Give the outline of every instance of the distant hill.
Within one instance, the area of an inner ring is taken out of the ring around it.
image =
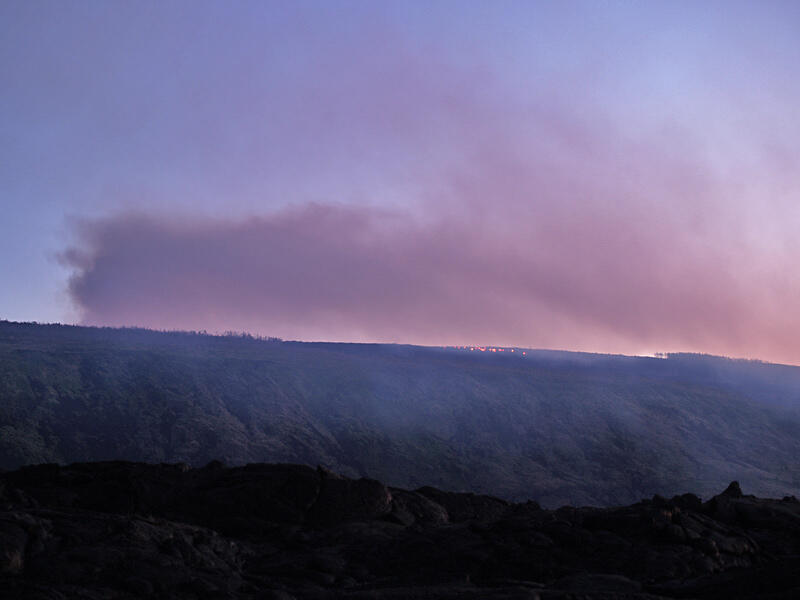
[[[666,359],[540,351],[494,353],[396,345],[283,342],[245,337],[0,322],[0,326],[0,467],[8,469],[31,463],[121,459],[151,462],[184,462],[197,466],[217,458],[231,465],[252,462],[289,462],[322,465],[349,476],[369,476],[406,489],[429,485],[448,490],[486,492],[512,500],[536,499],[544,505],[624,505],[656,493],[669,496],[690,490],[708,495],[736,479],[757,496],[800,494],[800,368],[696,355],[671,355]]]

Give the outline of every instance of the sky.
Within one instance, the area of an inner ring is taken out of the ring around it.
[[[435,345],[485,344],[635,354],[686,350],[800,364],[800,18],[800,2],[467,1],[337,2],[74,1],[4,0],[0,13],[0,319],[255,333],[290,339],[395,342]]]

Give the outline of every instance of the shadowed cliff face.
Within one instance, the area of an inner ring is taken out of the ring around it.
[[[114,462],[30,467],[0,475],[0,595],[5,598],[58,599],[70,597],[95,598],[368,599],[432,598],[561,599],[581,597],[609,599],[684,598],[793,598],[800,592],[800,503],[793,497],[772,501],[744,495],[736,482],[706,502],[689,493],[667,500],[658,496],[627,507],[608,509],[563,507],[551,512],[532,502],[513,504],[488,496],[452,493],[426,487],[412,491],[389,487],[375,480],[346,478],[327,471],[303,466],[256,464],[230,469],[217,462],[203,468]]]

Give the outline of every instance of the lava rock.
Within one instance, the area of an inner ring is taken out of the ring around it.
[[[375,480],[345,478],[327,470],[287,464],[226,467],[220,463],[193,470],[183,466],[108,462],[30,467],[0,475],[0,598],[45,600],[132,598],[332,600],[421,598],[554,599],[578,598],[619,599],[796,597],[800,584],[800,502],[749,497],[734,485],[705,503],[689,493],[667,500],[661,497],[624,507],[543,509],[535,502],[512,504],[492,497],[422,488],[414,491],[388,487]]]

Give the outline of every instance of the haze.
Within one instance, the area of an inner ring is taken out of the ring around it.
[[[219,331],[232,329],[296,339],[545,347],[602,352],[698,351],[800,364],[797,257],[800,225],[800,36],[800,5],[793,2],[486,2],[333,2],[5,2],[0,5],[0,273],[1,318]]]

